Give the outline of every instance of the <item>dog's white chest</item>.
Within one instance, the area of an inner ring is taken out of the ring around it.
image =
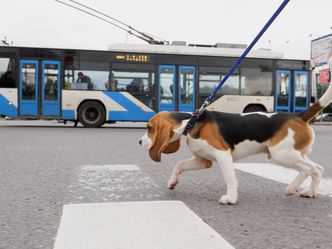
[[[191,138],[188,134],[187,140],[187,144],[189,148],[193,154],[204,158],[212,161],[216,161],[221,152],[224,153],[226,152],[224,150],[223,152],[219,150],[218,150],[209,144],[206,140],[199,139],[195,139]],[[229,150],[228,152],[225,153],[229,153]]]

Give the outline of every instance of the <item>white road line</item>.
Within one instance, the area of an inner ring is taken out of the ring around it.
[[[141,169],[138,166],[129,164],[114,164],[112,165],[85,165],[81,167],[81,170],[90,171],[102,170],[115,171],[136,171]]]
[[[255,175],[263,177],[272,180],[283,183],[288,184],[296,177],[297,171],[292,170],[284,167],[268,163],[235,163],[235,168],[242,171]],[[322,178],[318,191],[319,194],[326,195],[332,197],[332,179],[328,179]],[[307,188],[310,186],[311,179],[309,178],[303,183],[302,187]]]
[[[64,205],[63,214],[55,242],[54,249],[156,249],[200,249],[204,248],[215,249],[235,249],[228,242],[202,220],[183,203],[179,201],[151,201],[146,202],[122,202],[108,203]]]
[[[153,180],[136,165],[126,164],[114,164],[112,165],[85,165],[79,166],[77,181],[70,185],[70,193],[72,193],[71,203],[80,202],[96,202],[127,201],[140,199],[147,200],[152,200],[160,197],[160,188]]]

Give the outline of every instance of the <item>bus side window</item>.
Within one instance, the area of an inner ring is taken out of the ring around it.
[[[126,89],[127,91],[135,94],[136,93],[143,93],[144,91],[144,86],[143,81],[144,80],[140,79],[134,78],[136,79],[133,79],[129,85],[127,85]]]
[[[15,74],[13,70],[14,66],[14,60],[11,58],[0,58],[0,87],[3,88],[15,88],[16,86]]]
[[[3,88],[14,88],[16,87],[14,75],[12,71],[7,71],[1,75],[0,80],[0,87]]]
[[[113,73],[109,73],[108,80],[106,84],[105,85],[106,90],[117,91],[118,89],[118,80],[116,79],[115,78]]]

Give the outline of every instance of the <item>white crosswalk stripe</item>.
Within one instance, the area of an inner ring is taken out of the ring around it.
[[[157,200],[164,195],[157,191],[160,187],[136,165],[118,164],[114,165],[85,165],[80,167],[77,183],[72,185],[73,193],[80,193],[77,197],[79,203],[64,205],[63,214],[55,242],[54,249],[88,249],[92,248],[105,249],[143,249],[194,248],[229,249],[234,248],[219,234],[203,221],[183,203],[179,201],[163,201]],[[235,168],[244,172],[282,183],[289,184],[295,177],[297,172],[283,167],[267,163],[236,163]],[[332,179],[322,179],[318,193],[332,197]],[[143,201],[131,202],[133,197],[132,192],[141,193],[138,199]],[[308,187],[311,179],[307,179],[302,187]],[[84,203],[87,199],[89,203]]]
[[[236,169],[239,170],[275,181],[287,184],[289,184],[296,176],[298,172],[284,167],[268,163],[236,163],[235,166]],[[318,191],[318,193],[323,195],[332,197],[332,179],[328,179],[322,178]],[[301,187],[305,188],[309,188],[310,184],[310,177],[308,177]]]
[[[118,165],[85,165],[80,167],[77,184],[71,188],[82,189],[84,193],[91,192],[85,196],[79,196],[80,201],[91,197],[91,193],[95,193],[97,197],[101,194],[103,203],[89,203],[69,204],[64,206],[62,217],[53,249],[89,249],[93,248],[104,249],[154,249],[185,248],[198,249],[202,248],[217,249],[230,249],[234,248],[214,230],[202,220],[181,201],[156,201],[158,194],[149,194],[143,197],[147,201],[127,202],[117,202],[123,199],[122,193],[128,196],[128,192],[139,190],[144,193],[158,188],[151,178],[145,175],[137,165]],[[149,197],[154,201],[148,201]]]
[[[80,203],[85,201],[88,202],[104,202],[129,200],[134,197],[143,198],[147,200],[155,199],[160,197],[160,194],[156,190],[159,186],[149,177],[136,165],[124,164],[116,164],[112,165],[86,165],[80,166],[77,182],[71,185],[71,190],[75,196],[74,196]],[[78,202],[74,200],[73,202]]]
[[[215,249],[235,249],[229,243],[195,214],[183,203],[179,201],[149,201],[145,202],[129,202],[64,205],[63,215],[56,239],[54,249],[89,249],[93,248],[104,249],[170,249],[200,249],[204,248]]]

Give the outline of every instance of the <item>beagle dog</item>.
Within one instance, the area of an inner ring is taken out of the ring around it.
[[[169,180],[168,187],[173,190],[179,181],[180,174],[188,170],[208,169],[215,163],[221,168],[227,188],[227,193],[220,198],[219,202],[223,204],[235,204],[238,199],[238,184],[233,162],[250,155],[261,153],[267,154],[268,158],[285,167],[294,169],[299,172],[295,179],[287,186],[285,194],[289,196],[296,194],[307,177],[311,176],[312,180],[309,189],[301,192],[300,196],[312,198],[316,196],[321,177],[324,171],[323,167],[308,158],[315,137],[314,132],[309,123],[318,113],[332,101],[332,82],[324,95],[306,111],[298,113],[288,113],[282,112],[274,113],[252,112],[254,113],[232,114],[206,110],[202,113],[194,127],[187,135],[187,145],[195,157],[181,161],[176,164]],[[191,114],[178,112],[159,112],[148,121],[146,134],[138,141],[143,148],[147,149],[152,160],[160,162],[162,153],[174,153],[179,149],[181,137],[187,123],[191,119]],[[328,62],[332,69],[332,56]]]

